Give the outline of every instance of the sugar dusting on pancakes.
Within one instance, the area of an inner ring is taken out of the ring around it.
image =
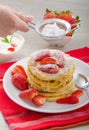
[[[33,69],[38,73],[42,75],[50,77],[50,76],[53,77],[57,77],[59,75],[64,75],[69,69],[70,71],[70,69],[72,66],[72,61],[71,57],[67,56],[68,55],[63,52],[55,49],[43,49],[45,50],[40,50],[33,52],[31,56],[30,57],[30,62],[32,66]],[[39,70],[39,66],[44,67],[44,69],[49,68],[47,67],[52,68],[54,68],[55,70],[56,65],[50,64],[46,64],[42,66],[40,63],[41,58],[45,58],[43,57],[47,56],[51,57],[56,58],[60,66],[59,65],[59,71],[57,73],[53,74],[54,73],[49,73],[43,72]],[[62,67],[60,67],[63,63],[65,65]],[[39,61],[38,60],[36,59],[39,59]]]

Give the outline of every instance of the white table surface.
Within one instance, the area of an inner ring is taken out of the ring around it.
[[[18,56],[15,56],[12,60],[12,61],[17,60],[19,60],[25,57],[29,56],[29,54],[33,51],[38,49],[49,48],[53,48],[62,49],[63,51],[67,51],[75,49],[86,46],[89,46],[89,0],[0,0],[0,3],[7,5],[18,11],[23,12],[28,15],[32,15],[34,16],[34,20],[33,20],[35,23],[41,19],[42,19],[44,13],[46,8],[48,8],[54,10],[60,10],[60,11],[69,9],[70,10],[72,11],[74,15],[79,15],[81,19],[81,25],[80,27],[74,35],[73,38],[70,43],[63,48],[54,47],[50,46],[42,39],[41,38],[34,30],[30,29],[29,32],[25,33],[19,32],[20,33],[23,35],[26,41],[25,40],[25,44],[21,51],[18,54]],[[0,129],[5,130],[9,130],[9,129],[2,116],[0,112]],[[70,130],[89,130],[89,125],[86,125],[82,126],[69,129]]]

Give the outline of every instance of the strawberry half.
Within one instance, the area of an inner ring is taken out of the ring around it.
[[[16,47],[18,45],[15,43],[11,43],[11,45],[12,47]]]
[[[58,65],[54,64],[43,64],[45,65],[40,65],[38,69],[43,72],[53,74],[58,73],[60,69],[59,69]]]
[[[35,96],[32,100],[32,101],[35,105],[40,106],[44,105],[46,101],[46,97],[42,95],[37,95],[39,96]]]
[[[57,60],[55,58],[51,57],[47,57],[43,58],[40,62],[40,64],[57,64]]]
[[[84,93],[82,89],[77,89],[79,90],[75,90],[72,94],[73,96],[77,96],[78,97],[82,95]]]
[[[24,75],[20,73],[17,73],[13,75],[12,76],[11,80],[13,85],[20,90],[22,90],[22,91],[27,89],[28,88],[27,84],[27,80]]]
[[[9,46],[8,51],[13,52],[15,51],[15,48],[11,47],[10,48]]]
[[[57,61],[58,61],[57,65],[61,68],[65,67],[64,66],[64,56],[63,55],[60,55],[56,56]]]
[[[19,97],[23,99],[30,100],[31,100],[40,93],[35,89],[33,88],[30,89],[28,89],[24,91],[20,92]]]
[[[45,54],[38,55],[36,59],[34,60],[37,62],[39,62],[43,59],[47,57],[50,57],[50,54],[48,53],[43,53]]]
[[[27,80],[27,75],[24,69],[21,65],[17,65],[12,69],[11,74],[13,75],[17,73],[21,73]]]
[[[73,95],[69,96],[65,98],[57,99],[56,103],[57,101],[57,103],[66,104],[75,104],[79,102],[79,98],[76,96]]]

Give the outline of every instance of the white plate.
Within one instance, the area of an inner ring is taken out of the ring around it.
[[[26,71],[27,67],[27,64],[28,58],[25,58],[21,60],[12,65],[6,72],[4,76],[3,83],[4,89],[6,93],[10,98],[11,99],[16,103],[21,106],[30,110],[41,112],[48,113],[59,113],[71,111],[79,108],[85,105],[89,102],[89,100],[85,92],[81,97],[80,95],[80,102],[76,104],[72,105],[66,104],[59,104],[55,102],[46,102],[46,104],[41,107],[37,107],[36,105],[31,102],[28,102],[30,103],[24,101],[20,98],[19,98],[18,94],[21,92],[19,90],[15,88],[11,82],[11,71],[14,66],[18,64],[22,65]],[[76,65],[76,70],[74,76],[75,79],[77,73],[81,73],[85,74],[89,79],[89,65],[88,65],[85,63],[77,59],[73,58],[74,61]]]

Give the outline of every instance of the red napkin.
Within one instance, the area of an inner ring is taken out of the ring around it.
[[[3,79],[4,74],[7,69],[14,63],[16,62],[7,62],[9,63],[1,64],[0,65],[0,79]],[[0,80],[0,85],[2,85],[2,82]]]
[[[83,107],[73,111],[62,113],[53,114],[45,113],[33,112],[35,111],[28,110],[16,104],[10,99],[8,97],[5,93],[3,89],[4,88],[0,89],[0,108],[6,121],[8,124],[11,130],[40,130],[52,127],[59,126],[59,127],[64,126],[70,125],[74,124],[78,122],[89,120],[89,104],[88,104]],[[70,51],[66,53],[70,54],[70,55],[83,60],[84,61],[88,63],[89,61],[89,48],[87,47],[86,47],[79,49]],[[9,63],[8,64],[9,66]]]

